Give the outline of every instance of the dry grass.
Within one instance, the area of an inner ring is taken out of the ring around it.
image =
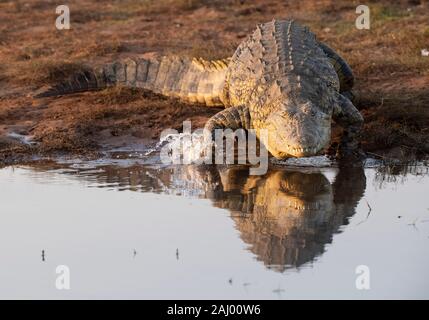
[[[363,143],[365,150],[369,151],[390,150],[399,147],[404,154],[409,156],[416,155],[422,156],[429,153],[429,142],[428,138],[429,130],[429,96],[425,90],[414,92],[403,93],[399,92],[390,94],[383,97],[378,96],[375,101],[366,101],[364,105],[373,105],[362,111],[366,113],[366,123],[363,138]]]
[[[200,57],[207,60],[213,60],[226,58],[231,57],[235,50],[235,45],[231,43],[224,43],[220,45],[212,41],[208,41],[205,43],[194,43],[189,49],[185,49],[180,53],[191,57]]]
[[[68,77],[72,74],[87,69],[83,64],[77,62],[61,61],[55,61],[48,59],[38,59],[28,62],[30,63],[24,63],[17,69],[18,73],[8,76],[13,76],[16,81],[20,81],[24,84],[39,85],[43,85],[57,83]]]
[[[184,11],[194,10],[206,4],[210,3],[210,1],[204,0],[146,0],[142,2],[139,13],[154,14],[162,14],[169,11],[171,12]]]

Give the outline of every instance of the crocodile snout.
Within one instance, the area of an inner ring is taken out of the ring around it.
[[[268,141],[265,143],[267,148],[273,156],[279,159],[290,157],[305,157],[314,156],[320,153],[326,146],[329,142],[330,138],[330,124],[328,121],[326,124],[322,121],[315,121],[311,119],[307,119],[302,121],[298,121],[289,117],[274,115],[267,119],[266,127],[268,131]]]

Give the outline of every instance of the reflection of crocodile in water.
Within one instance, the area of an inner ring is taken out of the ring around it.
[[[323,173],[312,170],[271,169],[265,176],[250,176],[248,166],[231,166],[219,170],[212,166],[185,166],[157,169],[137,165],[128,168],[111,166],[106,166],[101,170],[82,172],[78,176],[94,181],[101,187],[110,187],[138,191],[191,195],[211,199],[214,206],[229,210],[242,239],[248,245],[251,252],[268,267],[281,271],[289,267],[298,267],[315,259],[324,252],[326,244],[331,243],[334,234],[340,232],[342,226],[348,223],[348,219],[354,215],[356,206],[363,195],[366,185],[366,178],[362,167],[341,167],[332,185]]]
[[[278,170],[269,172],[265,177],[246,176],[246,171],[230,173],[222,179],[223,185],[226,190],[217,194],[214,200],[215,205],[224,208],[230,209],[237,228],[240,232],[242,240],[249,245],[250,250],[268,267],[282,272],[287,267],[298,267],[313,260],[325,251],[325,245],[331,243],[333,237],[355,212],[355,207],[365,191],[366,181],[363,168],[344,168],[339,171],[333,184],[320,172],[309,172]],[[239,181],[244,178],[246,184],[240,186],[235,179],[240,175]]]

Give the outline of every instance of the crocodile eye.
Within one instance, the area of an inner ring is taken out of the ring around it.
[[[296,112],[292,110],[290,111],[283,110],[279,112],[279,115],[282,117],[287,118],[292,117],[294,116]]]

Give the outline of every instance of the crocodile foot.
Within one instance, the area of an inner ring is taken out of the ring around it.
[[[342,162],[358,162],[362,161],[366,158],[366,154],[362,149],[357,147],[353,148],[348,147],[340,145],[337,150],[336,155],[336,159]]]

